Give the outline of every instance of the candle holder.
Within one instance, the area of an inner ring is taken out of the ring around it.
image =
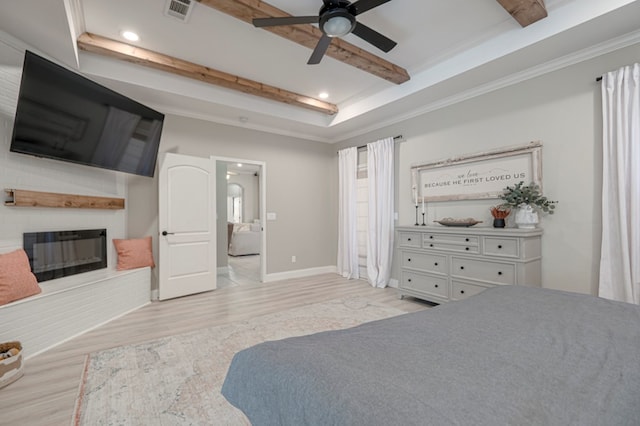
[[[416,203],[415,210],[415,217],[416,219],[415,226],[418,226],[419,225],[418,220],[418,206]]]
[[[422,212],[422,222],[421,226],[426,226],[425,219],[425,212]]]

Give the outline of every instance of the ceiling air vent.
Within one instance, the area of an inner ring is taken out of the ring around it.
[[[175,18],[183,22],[187,22],[190,16],[195,0],[167,0],[165,8],[165,15]]]

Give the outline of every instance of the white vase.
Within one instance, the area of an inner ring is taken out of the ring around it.
[[[539,220],[537,212],[533,209],[531,205],[523,204],[518,207],[515,217],[515,222],[518,228],[525,229],[535,229],[536,225],[538,224]]]

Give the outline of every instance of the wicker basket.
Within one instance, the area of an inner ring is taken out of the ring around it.
[[[6,352],[12,348],[17,348],[20,352],[16,355],[2,360],[0,360],[0,388],[6,386],[23,376],[23,368],[22,347],[20,342],[14,342],[0,343],[0,353]]]

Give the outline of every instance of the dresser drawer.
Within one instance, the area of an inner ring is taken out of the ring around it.
[[[405,247],[414,247],[421,248],[421,233],[403,232],[399,232],[399,245]]]
[[[452,257],[451,261],[452,265],[451,276],[463,277],[471,279],[498,283],[503,284],[515,284],[515,265],[506,263],[490,262],[479,260]]]
[[[440,242],[424,241],[424,248],[436,250],[444,250],[453,252],[468,253],[479,254],[479,248],[477,244],[460,244]]]
[[[488,288],[483,286],[476,285],[457,281],[453,280],[451,286],[451,300],[460,300],[480,293]]]
[[[445,256],[432,254],[403,251],[402,254],[402,267],[419,269],[431,272],[435,272],[444,274],[448,273],[447,257]]]
[[[479,238],[477,236],[465,235],[452,235],[448,234],[428,233],[423,233],[423,244],[425,248],[428,243],[447,243],[475,245],[477,246],[479,242]]]
[[[402,270],[402,279],[400,285],[401,288],[408,289],[437,296],[443,298],[448,298],[448,287],[446,278],[436,277],[424,274],[416,273],[410,271]]]
[[[514,238],[506,238],[484,237],[483,254],[490,256],[498,256],[503,257],[520,258],[518,239]]]

